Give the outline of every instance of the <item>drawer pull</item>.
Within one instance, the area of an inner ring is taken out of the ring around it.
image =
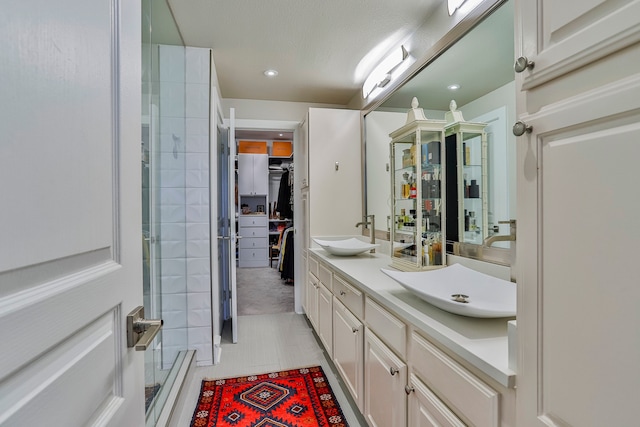
[[[406,394],[408,395],[415,391],[414,387],[409,385],[406,385],[404,388]]]
[[[341,296],[347,295],[346,294],[346,292],[342,290],[339,291],[341,292],[339,292]]]
[[[393,376],[399,372],[399,369],[394,367],[390,367],[389,371],[392,376]]]

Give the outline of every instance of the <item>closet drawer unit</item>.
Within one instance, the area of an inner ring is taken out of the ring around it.
[[[319,264],[318,273],[318,277],[320,280],[327,288],[328,289],[332,291],[333,289],[332,280],[333,276],[332,272],[328,268],[321,264]]]
[[[413,365],[413,369],[430,388],[453,409],[460,415],[467,419],[476,427],[499,427],[499,393],[493,389],[421,336],[414,332],[411,337],[411,353],[409,357]]]
[[[266,215],[241,215],[238,220],[238,224],[240,228],[245,227],[267,227],[268,223],[268,219]]]
[[[333,277],[333,292],[336,298],[340,300],[354,315],[360,319],[363,319],[364,309],[363,310],[364,303],[364,294],[352,286],[339,276],[335,275]]]
[[[377,303],[368,297],[365,297],[365,322],[376,334],[379,337],[401,357],[406,361],[407,326],[399,319]]]
[[[311,257],[309,257],[308,260],[308,267],[310,272],[316,277],[318,277],[318,270],[319,266],[318,262],[315,258]]]
[[[258,237],[260,238],[252,238],[246,237],[239,240],[239,248],[242,249],[267,248],[268,248],[268,238]]]
[[[239,240],[241,241],[245,238],[263,238],[268,239],[268,229],[265,227],[242,227],[238,229],[239,235],[244,238]]]
[[[268,266],[269,261],[268,256],[268,249],[266,248],[247,249],[239,248],[239,267],[264,267]]]

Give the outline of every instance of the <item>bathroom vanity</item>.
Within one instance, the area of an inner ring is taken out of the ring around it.
[[[391,265],[391,257],[382,253],[366,253],[351,257],[334,256],[322,249],[311,248],[307,251],[308,271],[305,287],[304,310],[334,363],[359,409],[371,426],[422,426],[426,425],[491,427],[515,425],[515,372],[509,368],[507,329],[508,318],[484,319],[466,317],[442,311],[415,296],[380,270]]]

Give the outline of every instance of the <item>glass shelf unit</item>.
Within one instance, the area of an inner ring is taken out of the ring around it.
[[[448,169],[445,179],[449,185],[446,210],[447,214],[447,227],[446,231],[447,241],[477,244],[480,245],[488,235],[488,203],[487,138],[485,130],[487,123],[457,121],[449,124],[445,127],[445,148],[446,164]]]
[[[414,97],[413,108],[409,111],[406,124],[390,134],[391,181],[392,196],[391,205],[393,227],[391,229],[392,252],[391,256],[392,266],[404,271],[415,271],[442,267],[445,263],[444,247],[445,213],[444,192],[445,184],[443,179],[446,166],[441,161],[444,157],[444,120],[431,120],[426,118]]]

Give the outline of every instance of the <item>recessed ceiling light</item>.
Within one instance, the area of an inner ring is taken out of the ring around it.
[[[459,89],[460,87],[460,85],[458,84],[452,84],[447,87],[450,90],[454,91]]]
[[[278,75],[278,71],[273,69],[269,69],[269,70],[264,71],[264,75],[268,77],[274,77]]]

